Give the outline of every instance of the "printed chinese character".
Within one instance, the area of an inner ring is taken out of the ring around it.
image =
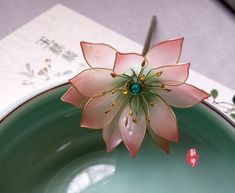
[[[43,37],[36,42],[37,43],[41,44],[39,45],[44,45],[44,49],[45,49],[51,45],[53,42],[54,44],[54,40],[50,40],[47,38],[43,36]]]
[[[197,160],[195,158],[191,158],[190,161],[192,167],[195,167],[197,164]]]
[[[61,45],[60,45],[57,43],[52,43],[54,44],[49,47],[49,50],[58,55],[62,52],[63,52],[63,50],[65,47]]]
[[[191,150],[190,148],[190,156],[192,157],[196,155],[196,151],[193,147]]]
[[[78,55],[73,52],[69,50],[66,50],[63,54],[62,56],[66,59],[70,61],[76,60],[75,59]]]
[[[193,167],[195,167],[199,165],[199,160],[200,156],[197,152],[195,148],[192,148],[188,150],[186,156],[186,160],[187,164]]]

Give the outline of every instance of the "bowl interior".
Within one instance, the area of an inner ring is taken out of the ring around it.
[[[106,153],[101,130],[95,130],[80,128],[79,124],[82,111],[62,102],[60,98],[69,86],[65,85],[54,89],[38,96],[25,104],[10,115],[0,125],[0,192],[5,193],[78,193],[82,192],[91,193],[117,192],[128,193],[132,192],[165,193],[209,193],[234,192],[235,166],[235,129],[216,113],[202,104],[189,109],[174,109],[179,123],[180,131],[180,144],[171,144],[171,151],[169,155],[165,154],[162,150],[157,147],[147,134],[140,151],[134,159],[130,155],[123,144],[110,153]],[[186,164],[185,158],[188,148],[196,148],[200,155],[200,162],[198,167],[192,168]]]

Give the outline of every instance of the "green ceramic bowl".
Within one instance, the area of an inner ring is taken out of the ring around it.
[[[94,130],[78,127],[82,111],[62,102],[60,98],[67,89],[69,85],[63,85],[42,94],[28,101],[5,118],[0,125],[0,193],[94,193],[167,193],[235,193],[235,131],[232,125],[219,115],[204,104],[201,104],[189,109],[175,109],[180,128],[180,144],[172,144],[170,155],[166,154],[155,145],[148,134],[140,151],[134,159],[130,155],[122,144],[111,153],[106,153],[102,137],[101,130]],[[196,167],[191,167],[185,163],[185,158],[188,148],[196,148],[200,155],[200,165]]]

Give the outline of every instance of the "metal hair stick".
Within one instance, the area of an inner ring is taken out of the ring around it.
[[[146,38],[142,52],[142,55],[145,55],[149,49],[152,39],[154,33],[156,29],[157,20],[155,14],[152,18],[151,23],[149,28],[148,33],[146,37]]]

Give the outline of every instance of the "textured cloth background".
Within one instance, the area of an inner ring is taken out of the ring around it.
[[[158,28],[155,41],[159,41],[180,36],[185,36],[185,41],[183,53],[181,61],[191,61],[191,65],[192,69],[231,88],[235,89],[235,35],[235,16],[230,13],[220,2],[212,0],[120,0],[46,0],[0,0],[0,38],[4,37],[24,24],[54,5],[60,3],[122,34],[139,43],[143,43],[145,38],[151,17],[154,13],[158,18]]]

